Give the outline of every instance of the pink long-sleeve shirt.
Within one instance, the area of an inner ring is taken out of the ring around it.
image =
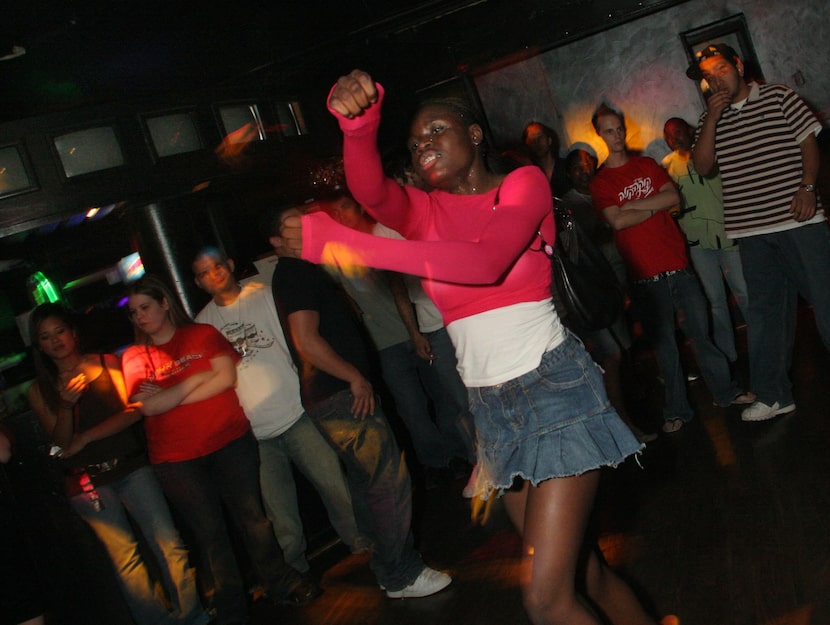
[[[477,195],[459,195],[437,190],[427,193],[413,187],[402,187],[384,175],[377,144],[383,89],[379,86],[379,101],[353,120],[334,113],[344,133],[344,159],[348,186],[357,201],[381,223],[401,233],[407,241],[375,237],[341,226],[321,212],[303,217],[303,258],[315,262],[343,265],[363,265],[421,276],[427,293],[441,312],[446,325],[463,318],[519,303],[541,301],[550,297],[551,268],[549,259],[539,248],[539,230],[547,241],[554,241],[555,233],[549,185],[542,171],[535,167],[522,167],[508,174],[499,188]]]

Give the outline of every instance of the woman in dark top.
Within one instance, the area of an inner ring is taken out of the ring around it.
[[[555,131],[547,125],[537,121],[532,121],[526,124],[522,134],[522,142],[527,148],[530,153],[532,162],[543,170],[549,182],[552,195],[558,198],[562,196],[572,187],[567,175],[564,159],[559,157],[559,140]]]
[[[59,304],[42,304],[30,316],[30,333],[37,376],[28,394],[30,403],[46,433],[60,450],[56,452],[65,469],[65,489],[71,505],[92,528],[105,546],[113,563],[132,616],[138,625],[162,623],[206,624],[209,619],[199,601],[193,572],[188,563],[188,554],[175,527],[165,500],[148,461],[139,412],[127,404],[124,382],[118,357],[110,354],[85,354],[80,347],[76,325],[70,312]],[[176,611],[171,613],[157,594],[142,557],[129,519],[137,524],[158,561],[164,588]]]

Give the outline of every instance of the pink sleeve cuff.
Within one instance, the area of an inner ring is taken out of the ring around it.
[[[320,211],[302,215],[302,259],[317,264],[321,263],[324,251],[329,240],[346,240],[353,231],[339,224],[324,212]]]
[[[337,85],[333,85],[326,99],[326,105],[329,111],[337,120],[342,131],[347,134],[353,134],[358,133],[368,126],[379,123],[381,116],[381,107],[385,91],[380,83],[375,83],[378,91],[378,99],[376,103],[364,111],[362,115],[350,119],[341,115],[332,109],[328,104],[330,98],[333,91]]]

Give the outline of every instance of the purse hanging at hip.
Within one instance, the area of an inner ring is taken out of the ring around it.
[[[574,330],[578,332],[601,330],[610,327],[624,312],[625,294],[613,269],[600,250],[579,226],[569,211],[555,207],[554,212],[557,229],[556,241],[554,245],[547,243],[539,232],[542,248],[551,260],[553,277],[551,287],[554,291],[554,299],[560,301],[565,310],[560,313]]]

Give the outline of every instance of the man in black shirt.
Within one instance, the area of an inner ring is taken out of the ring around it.
[[[411,529],[411,484],[403,458],[369,380],[369,357],[363,342],[360,321],[340,288],[323,269],[311,263],[282,255],[278,214],[272,224],[270,241],[280,258],[273,275],[272,286],[274,299],[288,344],[300,376],[302,400],[307,413],[344,461],[359,530],[374,543],[370,565],[381,586],[391,598],[430,596],[450,584],[450,577],[425,565],[414,547]]]

